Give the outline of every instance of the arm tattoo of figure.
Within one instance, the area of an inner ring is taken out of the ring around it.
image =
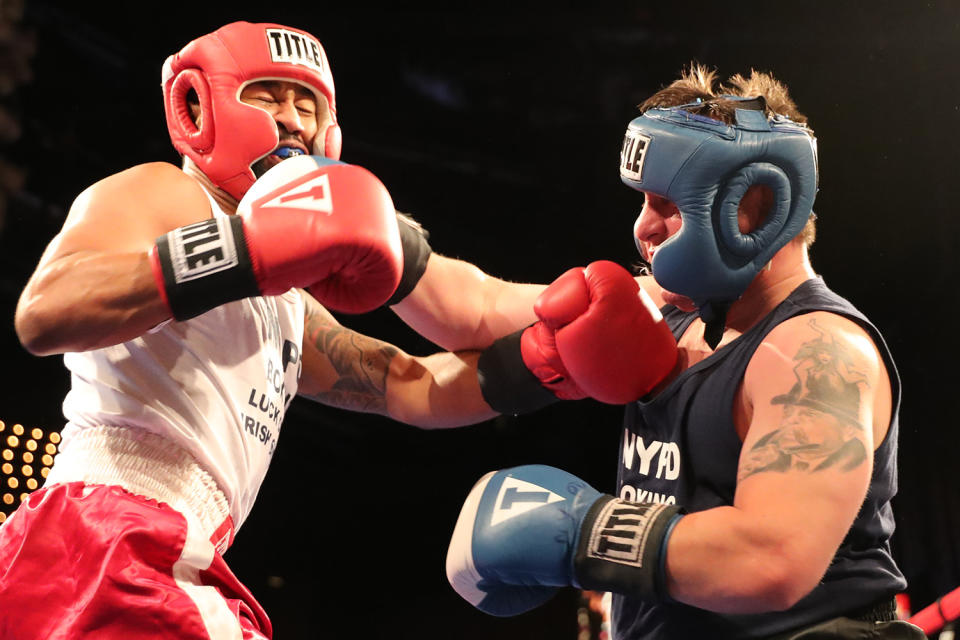
[[[391,345],[355,332],[340,325],[324,313],[311,311],[307,316],[304,340],[309,342],[329,360],[339,377],[330,389],[313,395],[313,399],[332,406],[352,410],[386,414],[386,381],[390,363],[399,350]]]
[[[814,319],[808,324],[820,335],[802,344],[794,358],[796,382],[789,392],[774,397],[771,404],[784,406],[780,427],[764,436],[752,446],[741,465],[739,481],[758,472],[800,470],[813,472],[833,468],[850,471],[868,460],[864,441],[866,426],[860,422],[861,390],[868,386],[866,376],[847,348],[818,326]]]

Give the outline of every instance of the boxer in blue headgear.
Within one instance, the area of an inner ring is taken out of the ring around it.
[[[735,77],[719,88],[711,71],[696,66],[640,106],[642,116],[631,122],[621,156],[621,178],[646,196],[633,232],[654,273],[634,279],[628,271],[597,264],[563,274],[541,293],[534,308],[540,321],[516,334],[497,339],[477,360],[484,396],[497,411],[530,408],[539,398],[528,390],[538,384],[565,399],[588,396],[626,406],[620,434],[616,490],[608,496],[562,470],[534,464],[489,472],[470,489],[454,529],[447,555],[447,574],[453,588],[481,611],[500,616],[515,615],[544,603],[563,585],[612,594],[611,635],[621,640],[695,638],[807,640],[811,638],[924,639],[922,630],[896,618],[894,595],[907,585],[890,551],[896,482],[899,381],[892,357],[876,327],[850,303],[829,289],[810,264],[808,248],[813,239],[812,207],[817,186],[816,151],[813,135],[782,84],[765,72]],[[504,309],[517,308],[526,288],[480,277],[472,292],[461,278],[446,297],[489,309],[488,316],[505,317]],[[635,348],[670,343],[678,353],[661,379],[663,360]],[[624,382],[643,370],[654,382],[623,402]],[[437,287],[414,288],[410,303],[435,304]],[[431,263],[424,278],[434,280],[442,264]],[[662,340],[661,319],[670,333]],[[464,326],[485,326],[475,319]]]
[[[634,189],[658,195],[676,204],[682,219],[682,229],[659,246],[654,257],[649,255],[653,277],[665,289],[691,298],[707,326],[706,338],[711,347],[716,347],[724,329],[726,311],[775,253],[802,230],[811,214],[817,187],[816,141],[807,127],[780,115],[767,116],[764,97],[719,96],[734,103],[735,121],[731,124],[699,114],[704,100],[675,107],[650,109],[629,123],[621,153],[620,175],[623,182]],[[773,193],[773,207],[759,227],[744,234],[739,227],[738,213],[741,200],[752,185],[766,185]]]

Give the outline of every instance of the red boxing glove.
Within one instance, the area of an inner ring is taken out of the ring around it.
[[[571,269],[551,284],[540,296],[535,305],[535,311],[544,326],[540,333],[554,332],[552,341],[564,368],[568,383],[594,399],[611,404],[624,404],[637,400],[650,392],[673,370],[677,357],[676,341],[655,305],[627,271],[613,262],[597,261],[584,268]],[[541,349],[545,349],[551,340],[540,340]]]
[[[628,272],[614,263],[603,261],[567,271],[542,292],[535,305],[535,311],[541,320],[527,328],[499,339],[482,352],[478,364],[478,377],[483,397],[490,406],[501,413],[514,415],[534,411],[560,399],[572,400],[590,397],[609,404],[626,404],[644,397],[671,373],[678,357],[676,341],[657,308]]]
[[[537,322],[522,332],[520,339],[521,357],[526,368],[537,377],[541,385],[551,391],[558,399],[567,400],[584,399],[587,395],[571,377],[564,364],[557,349],[554,330],[541,322]]]
[[[364,168],[313,156],[299,156],[282,161],[257,181],[240,202],[237,212],[243,219],[252,264],[261,292],[265,295],[280,294],[292,287],[305,287],[323,304],[337,311],[356,313],[371,311],[386,302],[399,284],[403,262],[396,212],[390,195],[380,180]]]
[[[159,238],[151,254],[155,277],[174,317],[183,321],[229,301],[260,295],[278,295],[294,287],[306,287],[322,304],[340,312],[357,313],[373,310],[388,300],[399,283],[403,261],[395,210],[388,191],[375,176],[363,168],[313,156],[299,156],[285,160],[268,171],[247,192],[239,204],[236,216],[216,217],[176,229]]]

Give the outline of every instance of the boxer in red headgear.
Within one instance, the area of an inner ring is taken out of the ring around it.
[[[254,81],[281,80],[295,83],[311,91],[317,104],[326,106],[329,119],[321,124],[312,144],[311,154],[338,160],[340,155],[341,135],[336,120],[334,82],[322,45],[308,33],[279,25],[236,22],[195,40],[164,62],[162,80],[167,126],[175,148],[196,164],[213,182],[239,200],[257,178],[255,164],[283,147],[276,124],[268,114],[242,98],[244,90]],[[195,96],[206,118],[198,124],[191,112],[191,93]]]
[[[340,326],[324,306],[348,312],[364,312],[386,303],[401,279],[402,261],[397,216],[387,189],[368,170],[338,161],[340,142],[331,72],[319,42],[307,33],[279,25],[234,23],[190,43],[163,66],[164,100],[171,139],[185,158],[182,168],[159,162],[139,165],[100,180],[77,197],[59,234],[54,238],[21,295],[15,322],[22,345],[35,354],[61,354],[72,375],[61,451],[46,482],[0,527],[0,637],[5,639],[98,637],[270,638],[270,621],[252,596],[232,574],[221,556],[250,512],[274,451],[285,412],[295,394],[339,407],[381,413],[425,428],[466,423],[494,415],[479,398],[475,374],[457,375],[448,372],[471,359],[445,354],[420,359]]]

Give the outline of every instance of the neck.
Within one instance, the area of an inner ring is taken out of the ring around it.
[[[799,240],[794,240],[777,252],[767,267],[758,274],[743,295],[731,306],[727,318],[727,326],[742,334],[787,298],[794,289],[806,280],[817,277],[810,263],[806,246]]]
[[[239,202],[232,196],[215,185],[206,174],[203,173],[189,158],[185,158],[182,169],[186,173],[198,181],[203,188],[207,191],[226,213],[231,214],[235,213]]]

